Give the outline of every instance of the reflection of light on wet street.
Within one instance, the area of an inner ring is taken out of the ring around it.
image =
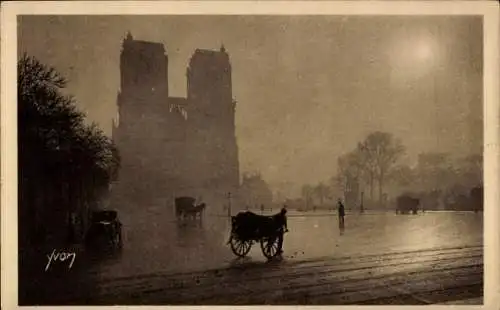
[[[285,234],[283,258],[266,261],[258,244],[254,244],[246,258],[236,258],[228,245],[229,222],[226,217],[207,216],[203,222],[177,222],[169,219],[169,214],[136,212],[125,214],[122,209],[120,213],[124,226],[124,247],[120,253],[79,253],[71,273],[47,273],[46,285],[33,284],[35,299],[77,304],[125,304],[129,305],[180,304],[214,305],[229,304],[324,304],[422,304],[443,303],[459,300],[481,301],[483,282],[482,214],[451,212],[432,212],[415,215],[397,215],[389,213],[346,214],[344,230],[340,229],[338,218],[335,214],[316,213],[304,214],[289,212],[288,224],[289,232]],[[40,268],[46,267],[42,259]]]
[[[320,257],[340,257],[425,249],[441,248],[468,245],[482,245],[482,214],[466,213],[428,213],[416,215],[396,215],[392,213],[360,214],[347,215],[345,219],[345,228],[342,234],[339,228],[337,215],[331,214],[306,215],[291,212],[288,221],[289,231],[285,236],[284,251],[284,260],[290,262],[314,259]],[[178,223],[169,219],[170,215],[163,216],[158,213],[144,214],[138,215],[122,215],[124,226],[124,247],[119,259],[105,260],[91,269],[88,273],[99,274],[100,278],[110,278],[162,272],[181,272],[226,267],[234,263],[235,257],[227,244],[229,230],[227,217],[207,216],[202,223],[196,222]],[[254,244],[246,260],[259,265],[265,262],[259,244]]]
[[[305,261],[273,261],[265,263],[252,261],[251,257],[237,260],[227,268],[221,268],[192,273],[158,274],[109,280],[98,284],[99,294],[93,298],[110,303],[135,304],[203,304],[207,305],[224,304],[355,304],[430,304],[456,300],[472,299],[481,304],[482,288],[482,246],[399,252],[389,254],[317,259]]]

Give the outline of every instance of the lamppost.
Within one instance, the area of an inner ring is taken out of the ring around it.
[[[364,192],[361,192],[361,198],[360,209],[360,213],[364,213],[364,206],[363,204]]]
[[[231,208],[232,210],[231,201],[231,192],[228,192],[227,196],[228,200],[228,209],[227,207],[228,213],[228,218],[230,221],[232,212]]]

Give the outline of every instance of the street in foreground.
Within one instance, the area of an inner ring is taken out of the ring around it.
[[[94,300],[96,304],[205,304],[209,305],[232,304],[335,304],[432,304],[465,299],[478,298],[482,297],[483,270],[482,247],[467,247],[436,250],[426,250],[347,258],[327,259],[288,263],[284,262],[254,263],[245,259],[229,268],[193,273],[125,278],[99,283],[98,292]]]
[[[247,258],[236,259],[225,243],[226,235],[214,233],[209,227],[194,227],[186,233],[189,237],[176,245],[176,249],[158,243],[148,251],[147,244],[162,234],[150,234],[147,240],[131,233],[120,257],[105,261],[93,266],[81,266],[64,280],[54,272],[54,285],[45,285],[42,304],[74,304],[179,305],[310,304],[322,305],[359,304],[408,304],[465,303],[482,304],[483,290],[482,214],[466,213],[428,213],[408,216],[397,216],[393,214],[371,214],[350,216],[343,233],[337,229],[335,214],[317,216],[292,213],[289,219],[290,232],[285,238],[285,252],[282,259],[266,262],[256,244]]]

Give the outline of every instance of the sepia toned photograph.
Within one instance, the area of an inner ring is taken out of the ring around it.
[[[355,15],[333,14],[216,14],[98,15],[28,14],[16,16],[17,44],[17,220],[18,306],[93,305],[184,305],[484,305],[485,136],[485,60],[483,15]]]

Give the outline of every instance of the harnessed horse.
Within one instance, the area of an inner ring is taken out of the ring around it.
[[[175,199],[175,207],[176,215],[178,219],[183,218],[190,218],[195,219],[199,216],[200,220],[207,205],[203,203],[195,205],[195,199],[190,197],[180,197]]]

